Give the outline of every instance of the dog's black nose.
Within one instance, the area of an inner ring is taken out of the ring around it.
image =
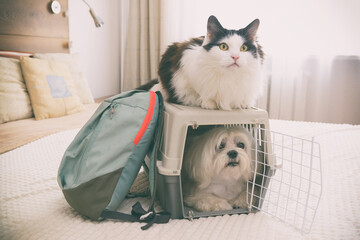
[[[233,150],[230,151],[226,154],[230,157],[229,158],[233,159],[237,157],[238,153],[237,151]]]

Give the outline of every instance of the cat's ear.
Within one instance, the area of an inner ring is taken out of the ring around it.
[[[246,36],[249,40],[254,41],[256,38],[256,34],[260,23],[259,19],[256,19],[253,21],[244,29],[245,31]]]
[[[218,20],[215,16],[211,15],[208,19],[207,28],[207,33],[205,42],[209,42],[216,38],[218,38],[216,37],[224,31],[224,30],[222,26]]]

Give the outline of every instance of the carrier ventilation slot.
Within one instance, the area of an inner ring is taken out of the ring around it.
[[[240,126],[248,130],[251,134],[254,139],[255,137],[255,131],[257,131],[257,143],[259,146],[263,146],[263,141],[261,141],[263,132],[262,129],[264,129],[264,126],[259,124],[225,124],[224,126],[228,128],[233,127]]]

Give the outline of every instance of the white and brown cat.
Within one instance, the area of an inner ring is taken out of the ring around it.
[[[207,109],[216,109],[227,110],[244,108],[248,108],[254,106],[258,97],[261,95],[264,84],[261,75],[261,68],[264,56],[262,49],[256,39],[256,35],[259,25],[259,20],[257,19],[244,28],[237,30],[230,30],[223,28],[215,16],[210,16],[207,25],[207,33],[205,37],[193,38],[188,41],[174,43],[168,47],[166,51],[163,55],[160,63],[158,73],[160,81],[154,80],[139,88],[149,90],[160,90],[167,101],[180,104],[192,106],[197,106]]]

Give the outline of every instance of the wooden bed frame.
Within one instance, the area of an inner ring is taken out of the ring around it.
[[[68,10],[68,0],[58,0],[61,6],[61,10],[59,14],[53,14],[50,8],[51,0],[2,0],[0,3],[0,50],[7,50],[27,52],[46,53],[69,53],[69,22],[67,14]]]

